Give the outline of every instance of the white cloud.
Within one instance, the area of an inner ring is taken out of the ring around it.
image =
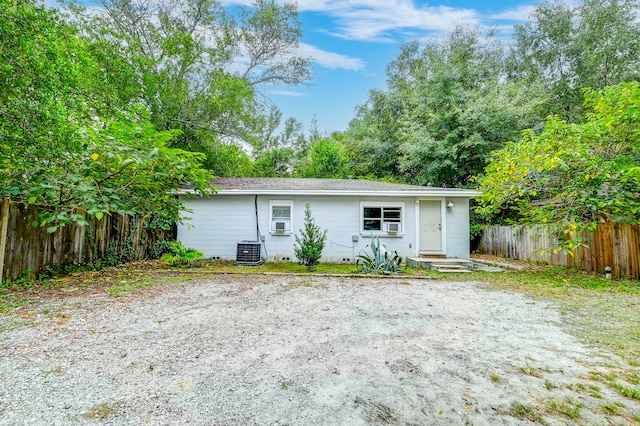
[[[335,20],[335,27],[327,32],[337,37],[352,40],[383,42],[393,42],[389,33],[404,31],[408,29],[433,32],[445,32],[452,29],[458,25],[477,25],[481,23],[478,13],[472,9],[453,8],[441,5],[432,7],[416,5],[414,0],[298,0],[298,11],[318,12],[326,14]],[[224,4],[250,5],[251,0],[224,0]]]
[[[364,60],[332,52],[322,50],[314,46],[302,43],[301,43],[299,48],[297,54],[303,57],[307,57],[312,58],[313,61],[326,68],[333,69],[358,70],[364,69],[366,65]]]
[[[292,91],[282,90],[270,90],[265,93],[271,95],[276,95],[292,97],[299,97],[306,96],[306,94],[304,93]]]
[[[305,43],[301,43],[294,55],[307,58],[321,66],[332,70],[339,69],[354,71],[363,70],[366,66],[366,62],[362,59],[323,50],[317,47]],[[241,74],[247,69],[249,59],[245,50],[241,49],[238,55],[234,57],[234,61],[227,67],[228,71]]]
[[[508,9],[499,13],[494,14],[490,16],[490,19],[499,20],[527,21],[530,17],[534,11],[535,7],[534,5],[522,5],[515,8]]]
[[[336,20],[336,26],[333,35],[346,39],[366,41],[393,41],[389,33],[405,31],[409,29],[430,32],[445,32],[460,24],[471,25],[476,25],[480,23],[479,17],[476,11],[469,9],[458,9],[445,6],[416,6],[412,0],[360,0],[356,1],[324,1],[325,11]],[[316,1],[304,0],[300,4],[300,9],[304,8],[306,3],[315,5]]]

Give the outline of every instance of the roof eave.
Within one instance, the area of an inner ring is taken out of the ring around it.
[[[265,195],[288,196],[361,196],[394,197],[441,197],[474,198],[482,194],[474,190],[449,190],[444,188],[442,189],[427,189],[419,191],[409,190],[387,191],[374,190],[370,191],[354,190],[341,191],[329,190],[256,190],[230,189],[218,189],[215,194],[218,195]],[[196,191],[189,189],[181,189],[178,194],[192,194]]]

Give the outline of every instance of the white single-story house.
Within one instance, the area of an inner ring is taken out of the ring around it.
[[[327,239],[321,262],[353,263],[362,250],[367,251],[372,236],[379,237],[389,250],[396,251],[403,257],[434,256],[470,259],[469,200],[479,194],[473,190],[416,186],[355,179],[257,178],[221,178],[214,181],[217,193],[206,197],[192,196],[186,188],[179,193],[190,212],[184,215],[191,217],[178,226],[177,237],[185,246],[202,251],[207,258],[251,262],[260,260],[273,261],[295,261],[294,249],[295,237],[304,226],[305,203],[309,203],[315,223],[327,231]]]

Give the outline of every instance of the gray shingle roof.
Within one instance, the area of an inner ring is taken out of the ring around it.
[[[329,179],[307,178],[219,178],[212,182],[214,186],[225,191],[231,191],[235,190],[242,191],[292,191],[301,192],[308,191],[313,192],[317,191],[348,192],[397,192],[401,191],[414,192],[445,192],[449,193],[458,191],[463,192],[468,192],[469,190],[446,188],[440,188],[382,182],[377,181],[353,179]]]

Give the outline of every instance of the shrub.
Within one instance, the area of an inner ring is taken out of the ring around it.
[[[161,257],[161,261],[169,264],[172,266],[191,266],[204,257],[203,253],[193,248],[187,248],[179,241],[174,241],[169,243],[169,245],[171,252],[165,254]]]
[[[325,245],[327,229],[323,230],[317,225],[311,215],[311,211],[309,203],[305,203],[305,210],[304,229],[299,230],[301,236],[295,236],[294,252],[300,263],[306,266],[308,271],[312,271],[318,263]]]

